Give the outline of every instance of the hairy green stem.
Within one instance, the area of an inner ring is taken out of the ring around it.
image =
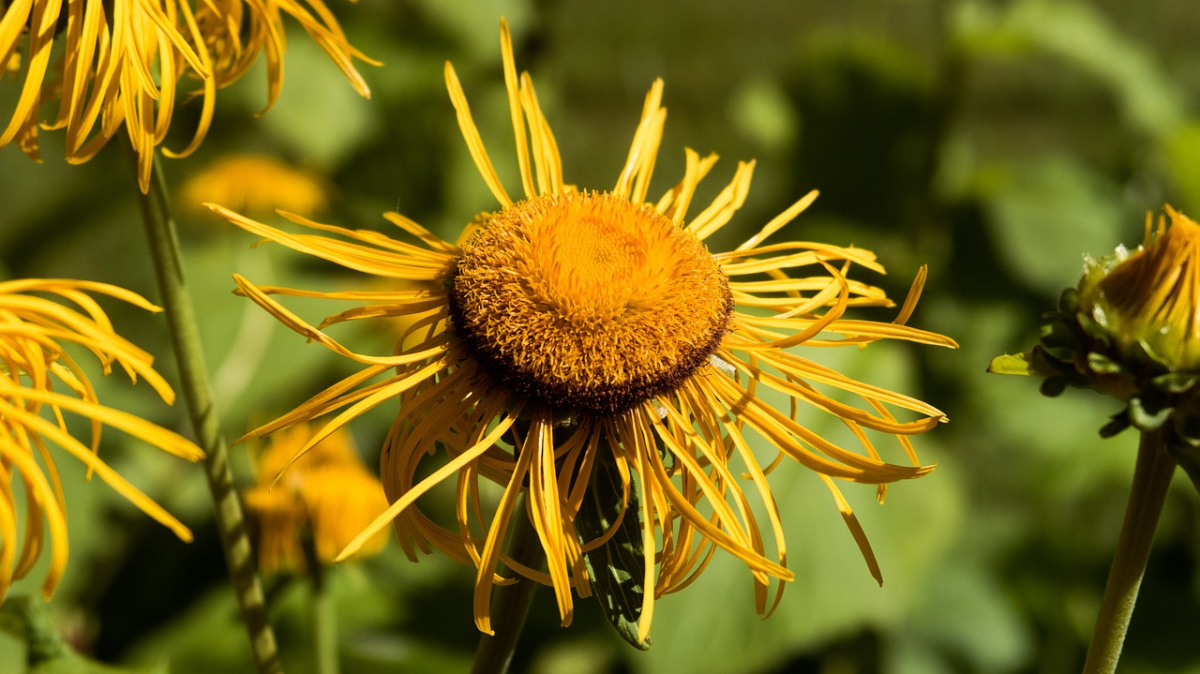
[[[170,210],[160,165],[156,162],[148,193],[138,193],[160,293],[179,372],[181,391],[198,444],[205,452],[205,472],[214,504],[214,514],[227,565],[248,634],[257,671],[261,674],[276,674],[282,672],[275,636],[267,617],[262,585],[256,569],[241,503],[238,496],[229,464],[229,454],[211,392],[196,318],[184,273],[180,245]],[[128,147],[132,165],[136,175],[136,154]]]
[[[1133,611],[1159,519],[1176,465],[1175,461],[1168,453],[1161,432],[1142,434],[1131,492],[1117,546],[1083,672],[1087,674],[1111,674],[1115,672]]]
[[[507,671],[525,622],[537,583],[520,577],[515,584],[494,588],[491,621],[495,635],[481,635],[470,674],[502,674]],[[544,551],[533,524],[529,521],[521,502],[515,509],[515,530],[510,538],[508,553],[510,558],[531,568],[539,568],[544,560]]]

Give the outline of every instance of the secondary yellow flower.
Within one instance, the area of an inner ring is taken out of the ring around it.
[[[941,412],[918,400],[853,380],[788,349],[801,345],[859,347],[885,337],[953,347],[951,339],[906,326],[924,281],[923,269],[895,320],[886,324],[843,317],[849,306],[890,306],[881,289],[847,278],[854,264],[882,272],[871,251],[809,242],[766,243],[766,239],[803,211],[817,195],[809,193],[732,251],[712,255],[702,242],[730,221],[747,196],[753,163],[740,163],[731,183],[699,214],[687,215],[697,186],[716,161],[687,149],[684,178],[657,200],[646,199],[665,121],[661,81],[653,83],[626,162],[611,191],[581,191],[564,182],[560,156],[528,75],[516,72],[509,32],[502,23],[503,62],[524,197],[511,199],[488,157],[454,70],[446,64],[447,84],[469,151],[501,210],[475,219],[478,230],[460,245],[444,241],[396,212],[384,216],[421,243],[406,243],[375,232],[338,228],[283,212],[283,216],[320,234],[292,234],[213,205],[214,211],[254,234],[396,284],[392,291],[324,292],[257,286],[236,275],[237,288],[293,330],[366,367],[250,435],[265,435],[340,409],[309,445],[375,406],[398,398],[400,407],[382,453],[381,473],[391,506],[343,555],[391,522],[408,557],[435,549],[477,568],[474,617],[480,630],[491,633],[489,601],[499,562],[514,518],[529,517],[549,561],[546,573],[503,558],[514,573],[553,586],[564,625],[573,617],[573,590],[583,597],[604,584],[588,554],[610,544],[622,523],[640,557],[631,584],[641,600],[631,613],[637,644],[646,642],[655,598],[686,586],[704,569],[717,546],[739,557],[753,574],[758,612],[767,612],[771,579],[790,580],[781,521],[766,475],[786,456],[818,474],[828,487],[877,579],[880,574],[865,537],[835,480],[880,484],[926,475],[907,438],[945,421]],[[322,330],[341,321],[399,316],[416,319],[397,337],[395,354],[376,356],[352,352]],[[312,326],[277,302],[274,294],[366,302]],[[419,508],[418,498],[446,479],[457,483],[456,522],[446,528]],[[845,425],[861,447],[857,452],[819,436],[800,420],[801,406],[828,412]],[[896,465],[882,461],[868,431],[894,437],[914,465]],[[504,487],[495,510],[483,506],[481,478]],[[765,389],[791,400],[791,414],[780,412],[756,395]],[[445,451],[445,464],[419,479],[421,459]],[[779,452],[765,463],[752,448],[754,434]],[[613,517],[596,533],[595,499]],[[888,408],[915,411],[916,420],[899,421]],[[767,521],[761,524],[750,500],[759,500]],[[811,275],[787,274],[807,267]]]
[[[306,171],[293,168],[273,158],[265,156],[234,154],[219,159],[187,180],[181,189],[181,201],[184,206],[199,208],[202,203],[208,201],[219,202],[234,210],[260,217],[270,216],[276,209],[308,215],[324,211],[328,205],[328,189],[326,183],[318,176]]]
[[[107,374],[116,363],[134,380],[142,377],[168,404],[175,398],[171,388],[152,367],[152,357],[115,333],[109,319],[89,293],[110,296],[154,312],[159,309],[132,292],[106,284],[83,281],[30,279],[0,282],[0,600],[13,580],[27,575],[49,541],[50,564],[42,588],[49,597],[63,574],[68,558],[65,501],[51,445],[71,454],[126,498],[188,542],[192,537],[189,529],[105,464],[97,455],[103,425],[114,427],[176,456],[195,461],[203,457],[202,451],[183,437],[139,418],[100,404],[86,374],[70,353],[78,349],[92,353]],[[75,414],[90,420],[90,433],[82,439],[73,435],[66,420]],[[18,521],[20,514],[14,480],[23,483],[24,527]],[[55,295],[62,303],[32,293]]]
[[[257,483],[244,493],[247,510],[259,525],[259,566],[266,573],[284,571],[303,572],[307,567],[302,541],[305,530],[311,535],[314,552],[321,563],[329,563],[388,506],[381,484],[364,466],[348,433],[342,430],[329,435],[319,442],[274,485],[273,480],[313,435],[315,430],[305,423],[274,434],[257,460]],[[366,556],[378,553],[386,542],[386,531],[382,531],[362,546],[359,553]]]
[[[243,76],[262,53],[266,58],[268,78],[268,108],[274,103],[282,85],[285,44],[283,13],[295,19],[334,61],[362,96],[370,92],[351,59],[368,60],[350,45],[338,23],[322,0],[265,0],[259,3],[242,0],[165,0],[158,2],[123,0],[9,0],[0,19],[0,64],[22,64],[16,103],[0,135],[0,148],[15,140],[24,152],[39,162],[38,129],[66,129],[66,159],[72,163],[85,163],[124,126],[139,157],[139,179],[143,193],[148,189],[154,151],[165,139],[180,91],[190,79],[197,88],[184,96],[200,98],[198,121],[190,142],[180,150],[162,150],[170,158],[192,154],[205,137],[211,123],[216,90]],[[57,111],[44,120],[41,116],[42,104],[57,101]],[[61,60],[51,68],[51,57],[61,33]]]
[[[1116,254],[1099,259],[1090,259],[1080,290],[1081,309],[1105,322],[1119,344],[1128,349],[1137,343],[1176,370],[1197,370],[1200,365],[1200,225],[1180,212],[1166,207],[1172,223],[1167,227],[1165,218],[1160,218],[1156,231],[1147,220],[1143,245],[1131,254],[1120,248]]]
[[[1168,206],[1167,217],[1159,217],[1157,228],[1148,214],[1142,246],[1132,252],[1120,245],[1112,255],[1086,259],[1085,272],[1078,285],[1062,292],[1056,312],[1047,314],[1039,332],[1039,344],[1025,354],[1001,356],[993,360],[990,371],[1006,374],[1033,374],[1044,378],[1042,393],[1057,396],[1069,385],[1090,388],[1124,402],[1125,408],[1113,416],[1100,431],[1103,436],[1115,435],[1132,425],[1144,433],[1162,432],[1166,446],[1196,484],[1200,487],[1200,224]]]

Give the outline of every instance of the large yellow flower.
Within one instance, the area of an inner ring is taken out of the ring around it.
[[[285,41],[282,14],[291,15],[330,56],[360,94],[367,97],[370,91],[351,61],[366,58],[349,44],[341,28],[322,0],[203,0],[161,0],[157,2],[126,0],[8,0],[0,20],[0,73],[6,64],[21,63],[20,92],[6,127],[0,133],[0,148],[15,140],[32,159],[40,160],[37,129],[66,129],[66,157],[71,164],[89,161],[123,125],[139,158],[139,179],[143,193],[148,187],[155,148],[165,140],[181,85],[191,78],[197,90],[186,94],[201,99],[197,126],[189,143],[179,151],[163,150],[168,157],[183,157],[193,152],[201,143],[211,123],[216,90],[243,76],[262,52],[267,58],[269,109],[282,87]],[[52,53],[58,35],[63,34],[61,60],[51,68]],[[48,119],[40,118],[42,103],[58,101],[57,111]]]
[[[374,406],[396,399],[400,406],[383,450],[381,473],[392,507],[357,539],[366,540],[391,520],[409,558],[434,548],[477,569],[474,616],[480,630],[490,633],[489,596],[501,558],[516,573],[554,587],[564,625],[572,619],[573,589],[582,596],[590,594],[587,553],[608,544],[627,514],[642,554],[636,584],[646,588],[635,616],[639,643],[647,636],[655,598],[690,584],[718,546],[742,559],[753,575],[759,612],[767,612],[771,579],[790,580],[782,524],[766,475],[786,456],[824,479],[877,579],[878,566],[836,480],[878,484],[925,475],[907,438],[944,422],[943,413],[915,399],[852,380],[789,349],[799,346],[862,346],[885,337],[953,347],[950,338],[905,326],[924,282],[923,269],[893,323],[845,319],[849,306],[890,306],[882,290],[846,277],[853,264],[882,272],[870,251],[809,242],[766,243],[766,239],[804,210],[817,195],[809,193],[734,250],[712,255],[702,242],[732,219],[747,195],[753,163],[740,163],[730,184],[699,214],[687,216],[696,187],[716,161],[687,150],[685,176],[658,200],[646,200],[665,119],[661,80],[649,92],[627,161],[611,191],[581,191],[564,182],[558,149],[527,74],[517,75],[508,28],[502,24],[503,59],[524,198],[513,200],[493,169],[452,66],[445,66],[449,92],[471,155],[501,208],[474,221],[478,229],[461,246],[444,241],[395,212],[384,216],[421,243],[417,246],[368,231],[342,229],[283,212],[288,219],[322,234],[291,234],[214,205],[213,210],[252,233],[367,274],[395,281],[395,291],[321,292],[255,285],[236,275],[237,288],[291,329],[366,367],[250,435],[264,435],[340,409],[310,445]],[[343,320],[410,317],[392,356],[353,353],[322,330]],[[501,553],[514,518],[529,517],[548,559],[547,573],[526,567]],[[270,297],[276,294],[366,302],[312,326]],[[446,479],[457,483],[456,521],[446,528],[420,510],[418,498]],[[819,436],[801,421],[800,408],[813,407],[839,419],[862,447],[856,452]],[[882,462],[868,430],[895,437],[913,466]],[[593,537],[595,514],[581,515],[585,501],[600,494],[614,501],[599,507],[621,513]],[[480,478],[504,486],[496,509],[484,509]],[[780,412],[755,395],[765,388],[791,399],[791,414]],[[445,464],[418,480],[421,459],[444,451]],[[773,461],[754,454],[752,433],[779,451]],[[764,534],[751,499],[760,501],[770,534]],[[899,421],[888,408],[915,411],[916,420]],[[524,514],[514,509],[522,492],[527,494]],[[812,275],[790,276],[787,271],[808,267]]]
[[[115,333],[107,316],[89,293],[111,296],[151,311],[159,310],[138,295],[115,286],[83,281],[30,279],[0,282],[0,600],[13,580],[26,576],[46,546],[48,532],[51,563],[42,587],[46,596],[53,592],[66,567],[68,551],[64,494],[50,447],[55,445],[78,459],[114,489],[186,541],[192,540],[188,528],[115,472],[97,456],[103,425],[114,427],[174,455],[196,462],[204,456],[201,450],[183,437],[132,415],[101,405],[86,374],[70,353],[77,348],[92,352],[107,373],[115,362],[134,380],[142,377],[167,403],[174,400],[172,389],[152,367],[152,357]],[[90,437],[80,440],[73,435],[67,420],[75,414],[90,420]],[[24,527],[20,526],[15,480],[19,478],[24,488]],[[77,309],[32,293],[45,293],[76,305]]]

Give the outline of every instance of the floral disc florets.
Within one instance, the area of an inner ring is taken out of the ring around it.
[[[491,217],[463,247],[450,295],[455,325],[496,384],[515,394],[560,408],[614,414],[677,385],[708,360],[728,327],[733,306],[730,290],[717,262],[700,241],[646,204],[635,204],[609,193],[568,193],[530,198],[508,207]]]

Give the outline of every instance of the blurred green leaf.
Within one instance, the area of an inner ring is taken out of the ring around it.
[[[1182,125],[1172,134],[1166,137],[1163,142],[1164,153],[1174,189],[1180,196],[1181,202],[1179,206],[1185,211],[1194,215],[1200,214],[1200,120],[1193,119]],[[1147,204],[1148,209],[1155,208],[1157,204]]]
[[[985,564],[962,564],[960,559],[948,560],[934,571],[918,606],[912,613],[920,618],[910,622],[908,627],[920,633],[923,638],[940,645],[970,664],[969,671],[998,672],[1017,670],[1033,650],[1033,637],[1023,625],[1021,617],[1011,598],[1005,595],[994,575],[986,575]]]
[[[1094,5],[1085,2],[1056,0],[1023,0],[1000,6],[976,0],[969,0],[957,5],[954,22],[956,37],[967,52],[974,55],[1009,56],[1040,52],[1055,55],[1077,66],[1112,90],[1130,123],[1141,132],[1157,137],[1172,133],[1184,120],[1184,104],[1175,87],[1151,56],[1146,48],[1122,34]]]
[[[417,4],[432,17],[435,23],[453,32],[463,47],[475,58],[499,61],[499,17],[506,17],[515,36],[519,37],[526,25],[531,22],[532,8],[527,0],[420,0]]]
[[[730,118],[738,131],[764,149],[776,150],[793,146],[800,132],[800,121],[798,113],[778,83],[765,79],[754,79],[745,83],[730,103]]]
[[[987,223],[1000,254],[1015,276],[1048,296],[1057,296],[1063,287],[1075,285],[1083,272],[1083,254],[1103,254],[1115,248],[1129,228],[1123,226],[1120,190],[1088,166],[1068,156],[1056,154],[1028,160],[989,165],[976,176],[975,189],[989,216]]]
[[[329,170],[335,167],[378,131],[378,120],[371,110],[372,102],[358,95],[321,49],[312,40],[297,37],[288,41],[285,83],[275,104],[261,119],[262,128],[281,142],[293,155],[306,163]],[[375,74],[368,66],[363,68],[369,81]]]

